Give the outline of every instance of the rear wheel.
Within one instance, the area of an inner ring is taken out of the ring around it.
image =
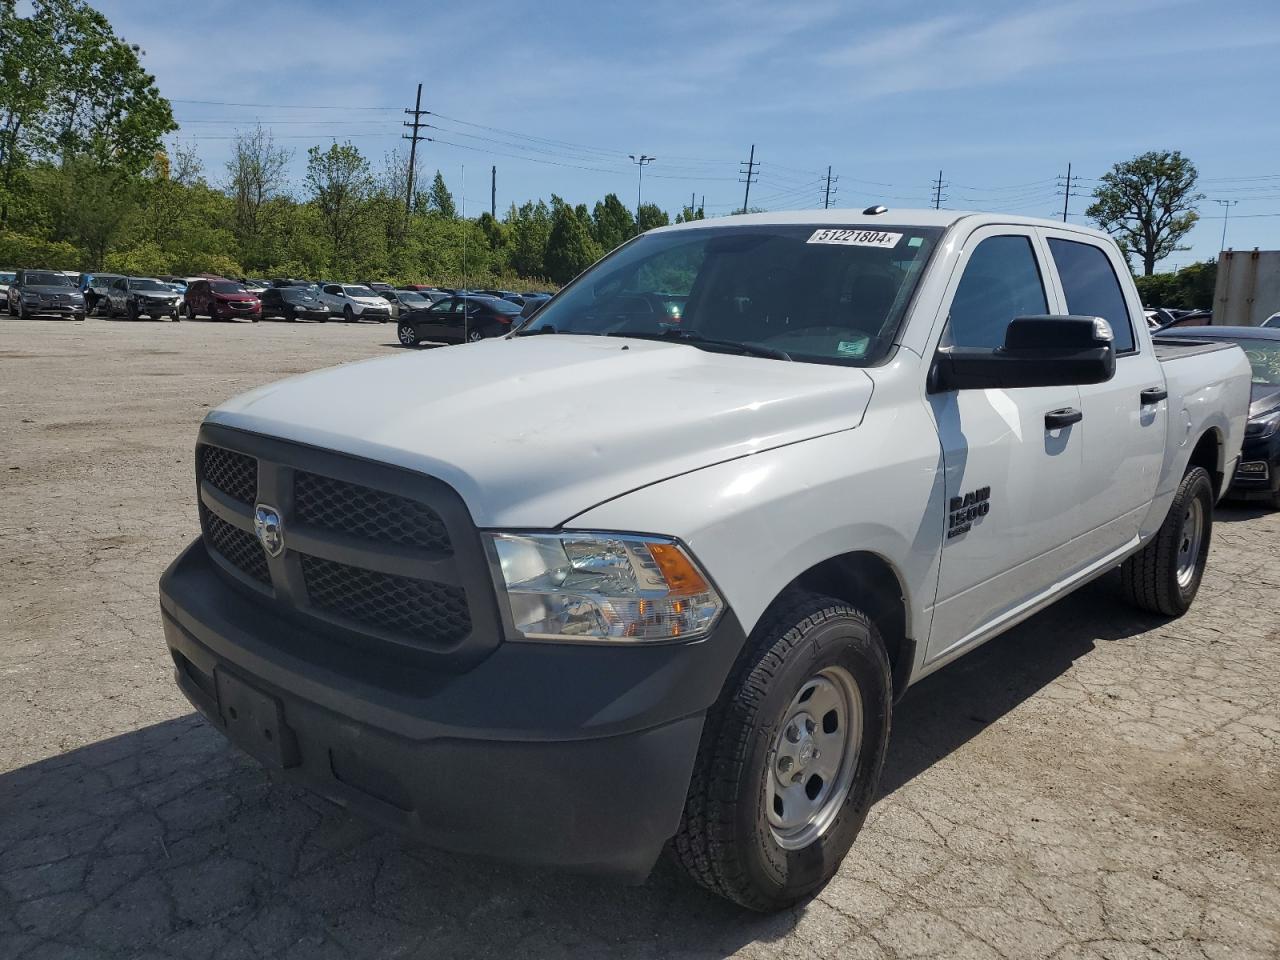
[[[681,823],[671,845],[675,857],[695,881],[720,895],[756,911],[782,909],[817,890],[834,875],[859,832],[873,800],[887,748],[891,714],[890,664],[876,627],[863,612],[831,597],[797,591],[780,600],[758,625],[719,698],[707,717]]]
[[[400,343],[405,346],[416,346],[421,342],[412,324],[401,322],[397,328],[397,335]]]
[[[476,328],[469,331],[467,337],[467,341],[472,343],[482,341],[485,337],[484,330]]]
[[[1200,586],[1210,545],[1214,496],[1213,486],[1208,473],[1200,466],[1188,470],[1179,486],[1164,522],[1156,533],[1140,551],[1129,558],[1122,565],[1122,586],[1130,602],[1142,609],[1169,617],[1180,617],[1190,606]]]

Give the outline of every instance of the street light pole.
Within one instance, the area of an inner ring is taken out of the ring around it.
[[[1239,202],[1238,200],[1229,200],[1215,199],[1214,202],[1224,207],[1224,219],[1220,249],[1220,253],[1226,249],[1225,244],[1229,219],[1230,208]]]
[[[639,172],[637,192],[636,223],[636,235],[640,234],[640,218],[641,196],[643,177],[643,170],[645,165],[654,161],[657,158],[641,154],[643,155],[629,155],[629,158],[638,165]]]

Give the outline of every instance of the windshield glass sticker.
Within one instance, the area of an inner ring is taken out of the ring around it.
[[[895,246],[902,237],[902,233],[897,233],[859,229],[820,228],[816,230],[806,242],[810,243],[881,247],[888,248]]]
[[[987,515],[990,509],[990,487],[989,486],[958,496],[952,496],[949,501],[947,540],[971,531],[974,523]]]
[[[837,351],[839,354],[852,356],[863,356],[866,352],[869,342],[869,338],[864,337],[854,341],[839,341],[837,345]]]

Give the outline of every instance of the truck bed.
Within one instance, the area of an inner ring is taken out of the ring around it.
[[[1236,345],[1221,341],[1198,340],[1183,338],[1161,338],[1157,335],[1152,338],[1156,356],[1161,362],[1165,362],[1186,357],[1232,349]]]

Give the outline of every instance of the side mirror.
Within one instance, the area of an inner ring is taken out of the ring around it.
[[[952,347],[938,350],[930,376],[929,391],[933,393],[969,389],[1002,389],[1102,383],[1110,380],[1115,370],[1115,350],[1111,326],[1102,318],[1078,316],[1041,316],[1016,317],[1008,326],[1004,345],[995,349]]]

